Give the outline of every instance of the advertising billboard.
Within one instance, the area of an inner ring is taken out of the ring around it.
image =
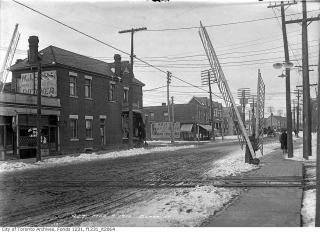
[[[156,123],[152,123],[151,126],[151,139],[170,139],[171,137],[170,122],[158,122]],[[174,138],[180,138],[180,122],[175,122],[174,125]]]
[[[53,97],[57,97],[57,78],[56,71],[54,70],[52,71],[44,71],[42,72],[41,85],[41,94],[42,96]],[[20,78],[17,78],[17,92],[21,93],[32,94],[37,94],[37,73],[35,73],[35,79],[34,77],[34,73],[23,73]]]

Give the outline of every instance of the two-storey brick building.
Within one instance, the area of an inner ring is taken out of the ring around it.
[[[181,127],[180,130],[180,138],[184,140],[194,140],[198,138],[201,139],[210,139],[212,131],[210,111],[210,100],[205,97],[193,97],[188,103],[184,104],[174,104],[174,122],[180,122]],[[146,117],[147,125],[147,134],[148,138],[151,138],[150,131],[151,123],[158,122],[163,122],[168,121],[168,110],[166,104],[159,106],[154,106],[144,107],[144,112]],[[214,126],[216,135],[220,135],[221,133],[223,119],[222,114],[222,104],[217,102],[213,102],[213,113],[215,124]]]
[[[111,64],[53,46],[49,46],[41,51],[42,81],[42,118],[41,125],[42,147],[44,155],[79,152],[102,149],[111,146],[121,146],[126,135],[128,108],[129,74],[130,66],[129,62],[122,62],[120,55],[115,55],[115,62]],[[5,91],[0,97],[0,150],[4,151],[8,157],[22,158],[35,156],[36,148],[36,112],[37,102],[36,98],[37,86],[37,69],[31,69],[27,59],[17,61],[11,68],[12,76],[11,91]],[[133,98],[134,126],[135,132],[142,119],[141,112],[143,106],[142,101],[142,87],[145,85],[133,77]]]

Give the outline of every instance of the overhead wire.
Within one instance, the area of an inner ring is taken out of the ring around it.
[[[277,17],[267,17],[263,18],[255,19],[239,21],[226,23],[216,24],[208,25],[204,26],[207,28],[214,27],[218,27],[223,26],[240,24],[247,23],[262,21],[269,20],[276,18]],[[193,26],[189,27],[185,27],[173,28],[155,29],[147,29],[147,31],[153,32],[170,31],[188,30],[193,29],[199,29],[199,26]],[[293,14],[289,14],[292,15],[296,15],[301,13],[295,13]],[[313,10],[311,11],[307,11],[310,12],[319,11],[317,10]]]

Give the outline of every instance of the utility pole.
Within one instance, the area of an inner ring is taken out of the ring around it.
[[[174,119],[174,98],[175,97],[171,96],[171,107],[172,115],[171,122],[172,120],[171,125],[171,138],[172,138],[171,142],[174,142],[175,138],[174,137],[174,122],[175,124]]]
[[[28,40],[29,44],[28,59],[29,65],[30,63],[31,68],[36,67],[37,67],[38,71],[37,84],[37,123],[36,121],[37,129],[37,145],[36,162],[41,161],[41,63],[38,51],[38,48],[39,40],[37,36],[30,36]],[[34,77],[35,79],[35,74]]]
[[[133,72],[134,51],[134,33],[138,31],[147,30],[146,26],[142,28],[131,28],[133,29],[119,31],[120,35],[122,33],[131,33],[131,52],[130,59],[131,65],[129,79],[129,88],[128,101],[129,119],[129,123],[128,121],[129,127],[129,133],[128,144],[129,148],[132,148],[133,146],[133,114],[132,107],[133,109],[132,102],[133,92],[132,85],[134,73]]]
[[[297,101],[297,125],[296,127],[299,134],[300,120],[299,118],[300,114],[300,91],[298,88]]]
[[[320,91],[320,38],[318,46],[319,50],[318,57],[318,83],[317,108],[317,147],[316,176],[316,206],[315,225],[316,227],[320,227],[320,93],[319,95]]]
[[[295,131],[296,127],[295,121],[296,123],[295,116],[295,105],[293,100],[292,104],[293,106],[292,110],[293,122],[293,128]]]
[[[290,84],[290,68],[286,68],[285,70],[286,80],[286,107],[287,127],[287,140],[288,154],[288,158],[292,158],[293,156],[293,152],[292,131],[292,120],[291,105]],[[280,4],[271,5],[267,8],[281,7],[281,14],[282,30],[284,47],[285,63],[289,63],[290,62],[287,36],[286,26],[285,15],[285,11],[284,7],[292,5],[297,4],[296,2],[290,3],[284,3],[282,0]]]
[[[307,18],[307,11],[306,0],[302,0],[302,19],[291,20],[286,22],[288,24],[297,23],[301,23],[302,27],[302,54],[303,88],[303,156],[306,160],[307,158],[312,155],[311,142],[311,113],[310,100],[309,77],[309,72],[308,49],[308,34],[307,30],[308,22],[316,21],[320,20],[320,16]]]
[[[171,143],[173,143],[173,131],[171,118],[170,103],[169,90],[169,86],[171,82],[172,73],[168,71],[167,72],[167,104],[168,116],[168,120],[170,127],[170,135]]]
[[[208,71],[208,82],[209,90],[210,104],[210,108],[211,120],[212,136],[213,141],[215,141],[215,136],[214,127],[215,123],[213,111],[213,105],[212,94],[211,81],[210,68]]]

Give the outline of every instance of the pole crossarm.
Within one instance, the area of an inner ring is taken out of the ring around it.
[[[220,91],[227,107],[229,108],[229,112],[230,116],[233,120],[235,127],[237,131],[237,135],[242,149],[245,142],[247,144],[253,158],[256,158],[256,156],[252,145],[249,139],[249,137],[245,128],[238,109],[235,103],[235,101],[231,93],[229,86],[225,77],[219,61],[212,44],[208,34],[205,27],[200,23],[199,35],[203,45],[206,54],[212,70],[215,70],[217,74],[216,79],[217,77],[217,84]]]
[[[270,5],[266,8],[273,8],[283,6],[288,6],[297,4],[297,3],[295,0],[294,2],[290,2],[284,3],[283,2],[279,4]]]
[[[303,19],[296,19],[294,20],[289,20],[285,22],[286,24],[301,23],[303,22]],[[320,16],[316,16],[318,17],[310,17],[306,19],[307,22],[311,22],[320,20]]]
[[[122,30],[118,32],[120,33],[130,33],[144,30],[148,30],[147,29],[146,27],[141,27],[143,28],[134,28],[126,30]]]

